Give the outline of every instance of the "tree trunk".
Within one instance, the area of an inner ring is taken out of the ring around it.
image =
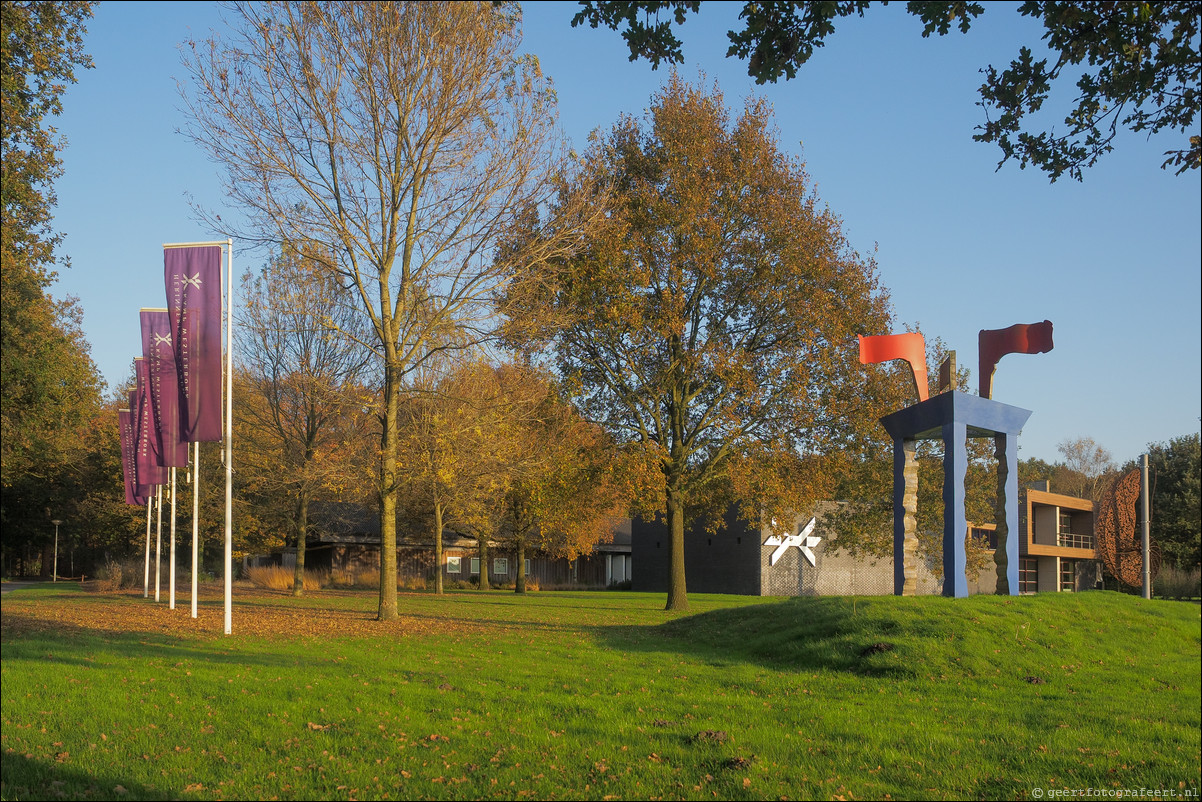
[[[434,586],[436,594],[440,595],[444,593],[443,571],[443,525],[442,506],[436,497],[434,504],[434,521],[435,525],[434,532],[435,574]]]
[[[380,512],[381,519],[380,578],[378,620],[393,621],[398,619],[397,601],[396,548],[397,471],[397,446],[400,378],[394,364],[390,362],[385,367],[385,418],[383,423],[380,486],[381,499]]]
[[[524,562],[525,546],[524,538],[520,537],[516,539],[516,549],[517,569],[515,585],[515,593],[522,594],[526,594],[526,578]]]
[[[296,559],[294,575],[293,596],[298,597],[303,596],[305,568],[305,552],[307,536],[307,513],[309,501],[307,492],[302,490],[298,498],[296,520]]]
[[[488,539],[484,536],[480,536],[478,540],[478,547],[480,563],[479,586],[481,590],[490,590],[488,563]]]
[[[666,513],[669,536],[669,555],[670,565],[669,588],[665,610],[688,610],[685,573],[684,548],[684,503],[683,494],[679,486],[679,480],[669,475],[667,486]]]

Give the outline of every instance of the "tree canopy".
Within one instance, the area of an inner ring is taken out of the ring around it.
[[[866,374],[857,362],[856,333],[884,333],[888,318],[886,294],[878,287],[874,264],[849,248],[837,218],[821,206],[802,167],[779,150],[768,104],[752,98],[736,121],[729,120],[721,92],[689,85],[675,74],[653,101],[644,121],[624,116],[606,136],[596,138],[583,158],[582,171],[598,205],[609,210],[604,223],[589,233],[576,256],[547,261],[534,277],[513,287],[514,338],[553,355],[565,386],[587,418],[602,423],[619,443],[636,444],[663,474],[658,499],[671,529],[672,578],[667,606],[675,610],[687,607],[683,555],[685,507],[750,465],[771,474],[777,467],[836,451],[855,439],[863,424],[877,426]],[[750,480],[743,486],[780,489],[780,482]],[[758,522],[758,499],[747,497],[748,515]],[[555,233],[534,226],[527,235],[535,240]]]
[[[1080,181],[1084,171],[1110,150],[1120,129],[1152,133],[1171,131],[1183,135],[1178,147],[1166,152],[1162,167],[1180,173],[1202,166],[1202,139],[1194,126],[1202,80],[1197,7],[1189,2],[1055,2],[1051,0],[1028,0],[1018,7],[1019,14],[1042,21],[1045,41],[1054,58],[1036,58],[1030,47],[1024,46],[1006,68],[985,67],[979,102],[987,117],[973,140],[996,144],[1003,153],[998,168],[1011,159],[1043,169],[1053,181],[1065,174]],[[836,20],[853,15],[863,16],[872,4],[866,0],[841,0],[837,2],[745,2],[740,16],[746,27],[730,31],[727,55],[747,60],[748,74],[761,83],[792,78],[835,29]],[[700,0],[646,0],[639,2],[584,0],[572,23],[621,30],[633,60],[644,57],[653,65],[683,62],[683,46],[674,29],[700,10]],[[905,8],[923,22],[923,36],[948,34],[954,27],[964,34],[985,10],[983,3],[954,0],[939,2],[911,0]],[[1078,93],[1060,131],[1041,131],[1031,119],[1050,97],[1054,86],[1075,80]]]
[[[396,619],[396,541],[398,424],[401,399],[425,361],[439,357],[449,342],[477,342],[491,324],[491,302],[510,275],[526,264],[531,255],[511,249],[498,259],[496,246],[520,213],[548,201],[561,152],[553,92],[534,59],[520,53],[520,13],[515,6],[484,3],[271,2],[234,4],[242,25],[231,39],[187,43],[185,53],[192,80],[184,94],[191,120],[186,132],[226,171],[226,195],[247,214],[241,239],[276,244],[311,240],[322,244],[329,258],[321,266],[351,291],[369,321],[383,385],[383,419],[379,469],[382,549],[379,618]],[[454,327],[465,334],[460,338],[433,339]],[[226,228],[214,215],[209,223],[219,231]]]
[[[62,173],[58,150],[63,145],[49,121],[61,111],[61,95],[74,79],[75,69],[92,65],[83,48],[84,23],[91,15],[91,2],[7,2],[0,5],[3,31],[0,51],[0,145],[0,194],[4,219],[0,229],[0,485],[3,489],[0,511],[6,552],[46,540],[51,516],[70,520],[79,487],[83,444],[95,442],[103,385],[81,330],[82,311],[75,299],[56,300],[48,293],[55,279],[56,251],[62,236],[53,230],[54,182]]]

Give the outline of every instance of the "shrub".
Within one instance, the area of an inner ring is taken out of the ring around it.
[[[132,558],[119,561],[110,557],[98,568],[93,588],[102,592],[113,592],[124,589],[141,588],[145,575],[145,560]],[[166,570],[163,575],[163,581],[167,582],[167,575]],[[151,581],[153,584],[153,566],[151,567]],[[169,567],[164,565],[165,570]]]
[[[427,580],[423,577],[408,577],[403,580],[398,580],[398,587],[406,590],[415,591],[423,591],[427,589]]]
[[[257,587],[283,591],[293,591],[295,571],[278,565],[250,567],[247,572],[250,582]],[[307,591],[320,589],[324,583],[329,581],[328,576],[321,573],[304,571],[303,588]]]
[[[1184,570],[1165,566],[1153,582],[1153,594],[1162,598],[1189,599],[1202,597],[1202,570],[1195,568],[1191,570]]]

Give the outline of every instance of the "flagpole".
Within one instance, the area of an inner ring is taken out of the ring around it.
[[[176,491],[177,487],[176,480],[176,467],[170,467],[170,474],[171,490],[170,488],[171,503],[170,546],[169,609],[175,610],[176,584]]]
[[[226,470],[224,570],[224,631],[227,635],[232,633],[232,358],[233,238],[221,241],[162,243],[164,248],[208,247],[212,246],[228,248],[227,275],[226,363],[223,460]],[[199,483],[199,449],[197,449],[197,487]],[[197,516],[194,514],[194,552],[196,548],[195,528]],[[194,494],[194,510],[199,493],[198,488]],[[195,617],[195,599],[192,606]]]
[[[153,496],[147,497],[146,541],[145,558],[144,583],[144,598],[149,598],[150,547],[151,543],[151,519],[153,508]]]
[[[200,444],[195,442],[195,456],[193,462],[193,473],[191,478],[193,489],[192,540],[192,570],[191,615],[193,619],[197,618],[198,581],[198,500],[199,496]]]
[[[155,491],[157,502],[156,506],[157,512],[156,517],[157,521],[156,526],[155,575],[156,583],[155,601],[159,603],[161,594],[161,550],[162,486],[156,484]]]
[[[232,353],[233,349],[232,332],[233,304],[232,283],[233,265],[233,243],[231,238],[226,241],[228,249],[227,294],[226,340],[227,344],[226,363],[225,454],[226,482],[225,493],[225,579],[224,634],[229,635],[232,631],[232,378]]]

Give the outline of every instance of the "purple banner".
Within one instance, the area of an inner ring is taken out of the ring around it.
[[[221,277],[222,248],[218,246],[164,248],[165,285],[173,345],[178,372],[181,439],[186,442],[209,442],[221,440],[222,356],[221,312],[222,308]]]
[[[169,312],[165,309],[142,309],[140,313],[144,362],[146,366],[147,380],[157,441],[157,457],[160,465],[168,467],[187,467],[189,443],[182,440],[180,432],[179,395],[178,377],[172,340]]]
[[[128,505],[143,506],[147,503],[147,496],[143,496],[138,492],[146,490],[136,485],[135,477],[133,424],[131,411],[127,409],[118,409],[120,442],[126,501]]]
[[[131,394],[131,410],[133,414],[136,478],[138,484],[146,486],[161,485],[166,483],[168,476],[168,470],[159,464],[156,453],[156,437],[150,400],[147,385],[145,359],[135,359],[136,388]]]

